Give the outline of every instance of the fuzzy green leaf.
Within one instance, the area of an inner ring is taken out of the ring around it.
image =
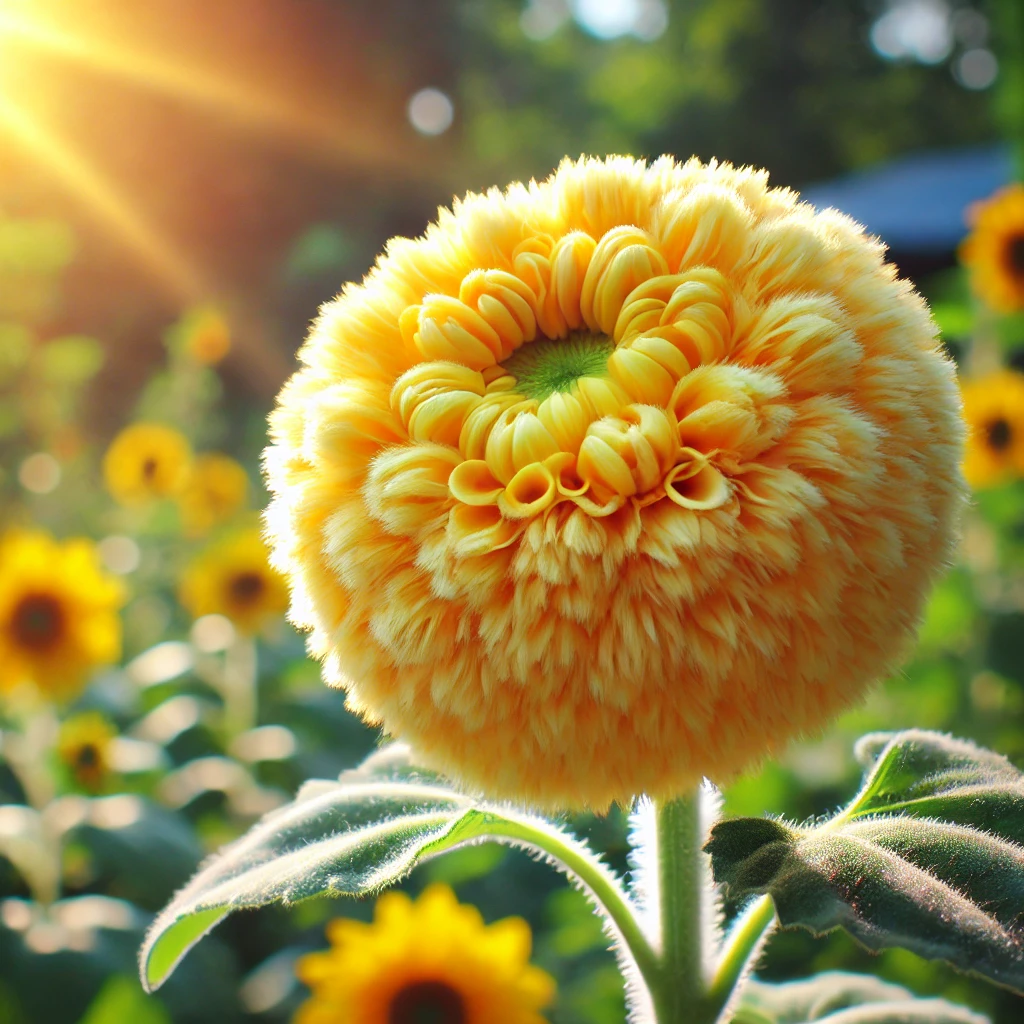
[[[900,946],[1024,992],[1024,775],[1003,757],[960,740],[917,730],[865,737],[856,752],[869,769],[860,792],[846,809],[830,820],[803,827],[773,820],[743,818],[717,823],[707,846],[715,876],[735,896],[770,893],[783,926],[801,926],[819,934],[841,926],[871,950]]]
[[[748,983],[732,1018],[732,1024],[863,1024],[989,1024],[987,1018],[969,1009],[937,998],[919,999],[906,989],[871,976],[827,971],[809,979],[781,984],[769,984],[756,981]]]
[[[599,871],[601,867],[581,846],[546,821],[480,803],[431,778],[418,777],[389,750],[373,756],[362,769],[344,774],[340,780],[307,782],[293,803],[265,817],[249,833],[214,856],[156,919],[140,954],[143,985],[151,992],[163,983],[190,948],[231,911],[277,902],[290,903],[323,894],[359,896],[376,892],[407,875],[422,860],[473,842],[490,839],[545,851],[564,847]]]

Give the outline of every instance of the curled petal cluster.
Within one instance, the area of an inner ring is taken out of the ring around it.
[[[616,159],[567,162],[547,181],[466,197],[416,240],[395,239],[367,278],[324,308],[274,414],[266,465],[274,502],[267,517],[276,561],[292,584],[293,615],[356,710],[414,745],[421,759],[474,787],[541,806],[601,806],[642,793],[667,796],[707,775],[721,782],[846,707],[899,659],[911,636],[929,585],[948,555],[964,488],[959,473],[963,432],[957,389],[923,302],[856,225],[836,212],[817,213],[787,190],[768,189],[765,173],[723,165]]]

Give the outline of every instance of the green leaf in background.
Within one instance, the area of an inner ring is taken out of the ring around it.
[[[114,976],[106,983],[79,1024],[147,1024],[170,1024],[170,1018],[162,1004],[146,995],[135,979],[122,976]]]
[[[716,879],[735,897],[767,893],[771,895],[783,926],[803,926],[818,935],[841,926],[872,951],[900,945],[926,958],[945,960],[960,969],[1024,991],[1024,933],[1020,925],[1024,904],[1024,775],[1002,756],[941,734],[913,730],[892,734],[874,734],[861,739],[856,754],[869,769],[859,795],[836,817],[802,827],[771,819],[743,818],[718,822],[707,845]]]
[[[102,345],[95,339],[81,335],[69,335],[51,340],[40,348],[38,354],[42,373],[48,381],[67,386],[78,386],[85,383],[98,372],[104,361],[104,351]]]
[[[0,384],[8,384],[15,372],[21,369],[28,358],[32,345],[32,335],[28,328],[21,324],[8,321],[0,322]]]
[[[781,984],[769,984],[756,981],[748,983],[732,1018],[732,1024],[810,1024],[815,1021],[824,1024],[988,1024],[987,1017],[941,999],[919,999],[904,987],[884,982],[874,977],[835,971],[823,973],[809,979]]]
[[[344,773],[339,781],[315,781],[305,784],[292,804],[265,817],[248,834],[212,859],[154,922],[140,955],[143,983],[149,991],[161,985],[189,949],[231,911],[279,902],[290,903],[322,894],[359,896],[375,892],[405,876],[422,860],[467,844],[489,839],[526,847],[556,858],[604,899],[626,903],[619,883],[582,845],[544,820],[482,804],[429,777],[416,778],[405,759],[404,750],[396,745],[370,757],[361,769]]]
[[[968,301],[961,302],[950,301],[933,304],[930,309],[944,339],[958,339],[969,338],[974,328],[975,312]]]
[[[341,270],[355,255],[357,247],[351,238],[338,226],[326,223],[311,226],[296,240],[285,262],[285,275],[288,280],[298,280]]]

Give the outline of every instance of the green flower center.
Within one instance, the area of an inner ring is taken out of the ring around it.
[[[581,377],[603,377],[606,373],[608,360],[615,347],[614,342],[606,336],[580,333],[561,340],[541,339],[521,346],[502,365],[517,381],[517,391],[525,397],[542,401],[555,392],[568,392]]]
[[[387,1024],[466,1024],[466,1014],[464,1001],[460,993],[446,983],[435,981],[423,981],[413,983],[399,990],[389,1006]]]

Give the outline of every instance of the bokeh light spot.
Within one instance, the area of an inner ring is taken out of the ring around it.
[[[966,88],[974,90],[984,90],[993,84],[998,74],[998,60],[993,52],[985,48],[974,48],[963,53],[955,63],[954,72],[957,81]]]
[[[541,41],[549,38],[563,26],[571,15],[566,0],[531,0],[522,11],[520,18],[520,26],[523,33],[532,40]]]
[[[99,553],[105,567],[111,572],[117,575],[126,575],[135,571],[139,566],[141,558],[141,552],[137,543],[130,537],[117,535],[113,535],[102,539],[98,545]]]
[[[433,87],[422,89],[415,93],[409,101],[408,116],[413,127],[423,135],[438,135],[443,133],[451,126],[454,116],[454,106],[447,94]]]
[[[227,649],[235,640],[235,630],[230,620],[221,614],[210,614],[201,617],[194,622],[190,634],[190,638],[194,646],[203,653],[216,653]]]
[[[27,490],[36,494],[47,494],[56,489],[61,479],[61,467],[57,460],[49,453],[39,452],[29,456],[21,463],[18,473],[19,482]]]
[[[645,41],[656,39],[664,32],[668,24],[668,11],[664,0],[575,0],[574,15],[581,27],[594,36],[608,40],[631,34]]]
[[[949,57],[953,44],[953,30],[950,5],[944,0],[895,0],[881,17],[876,20],[871,30],[871,44],[881,56],[890,59],[912,59],[925,64],[939,63]]]

